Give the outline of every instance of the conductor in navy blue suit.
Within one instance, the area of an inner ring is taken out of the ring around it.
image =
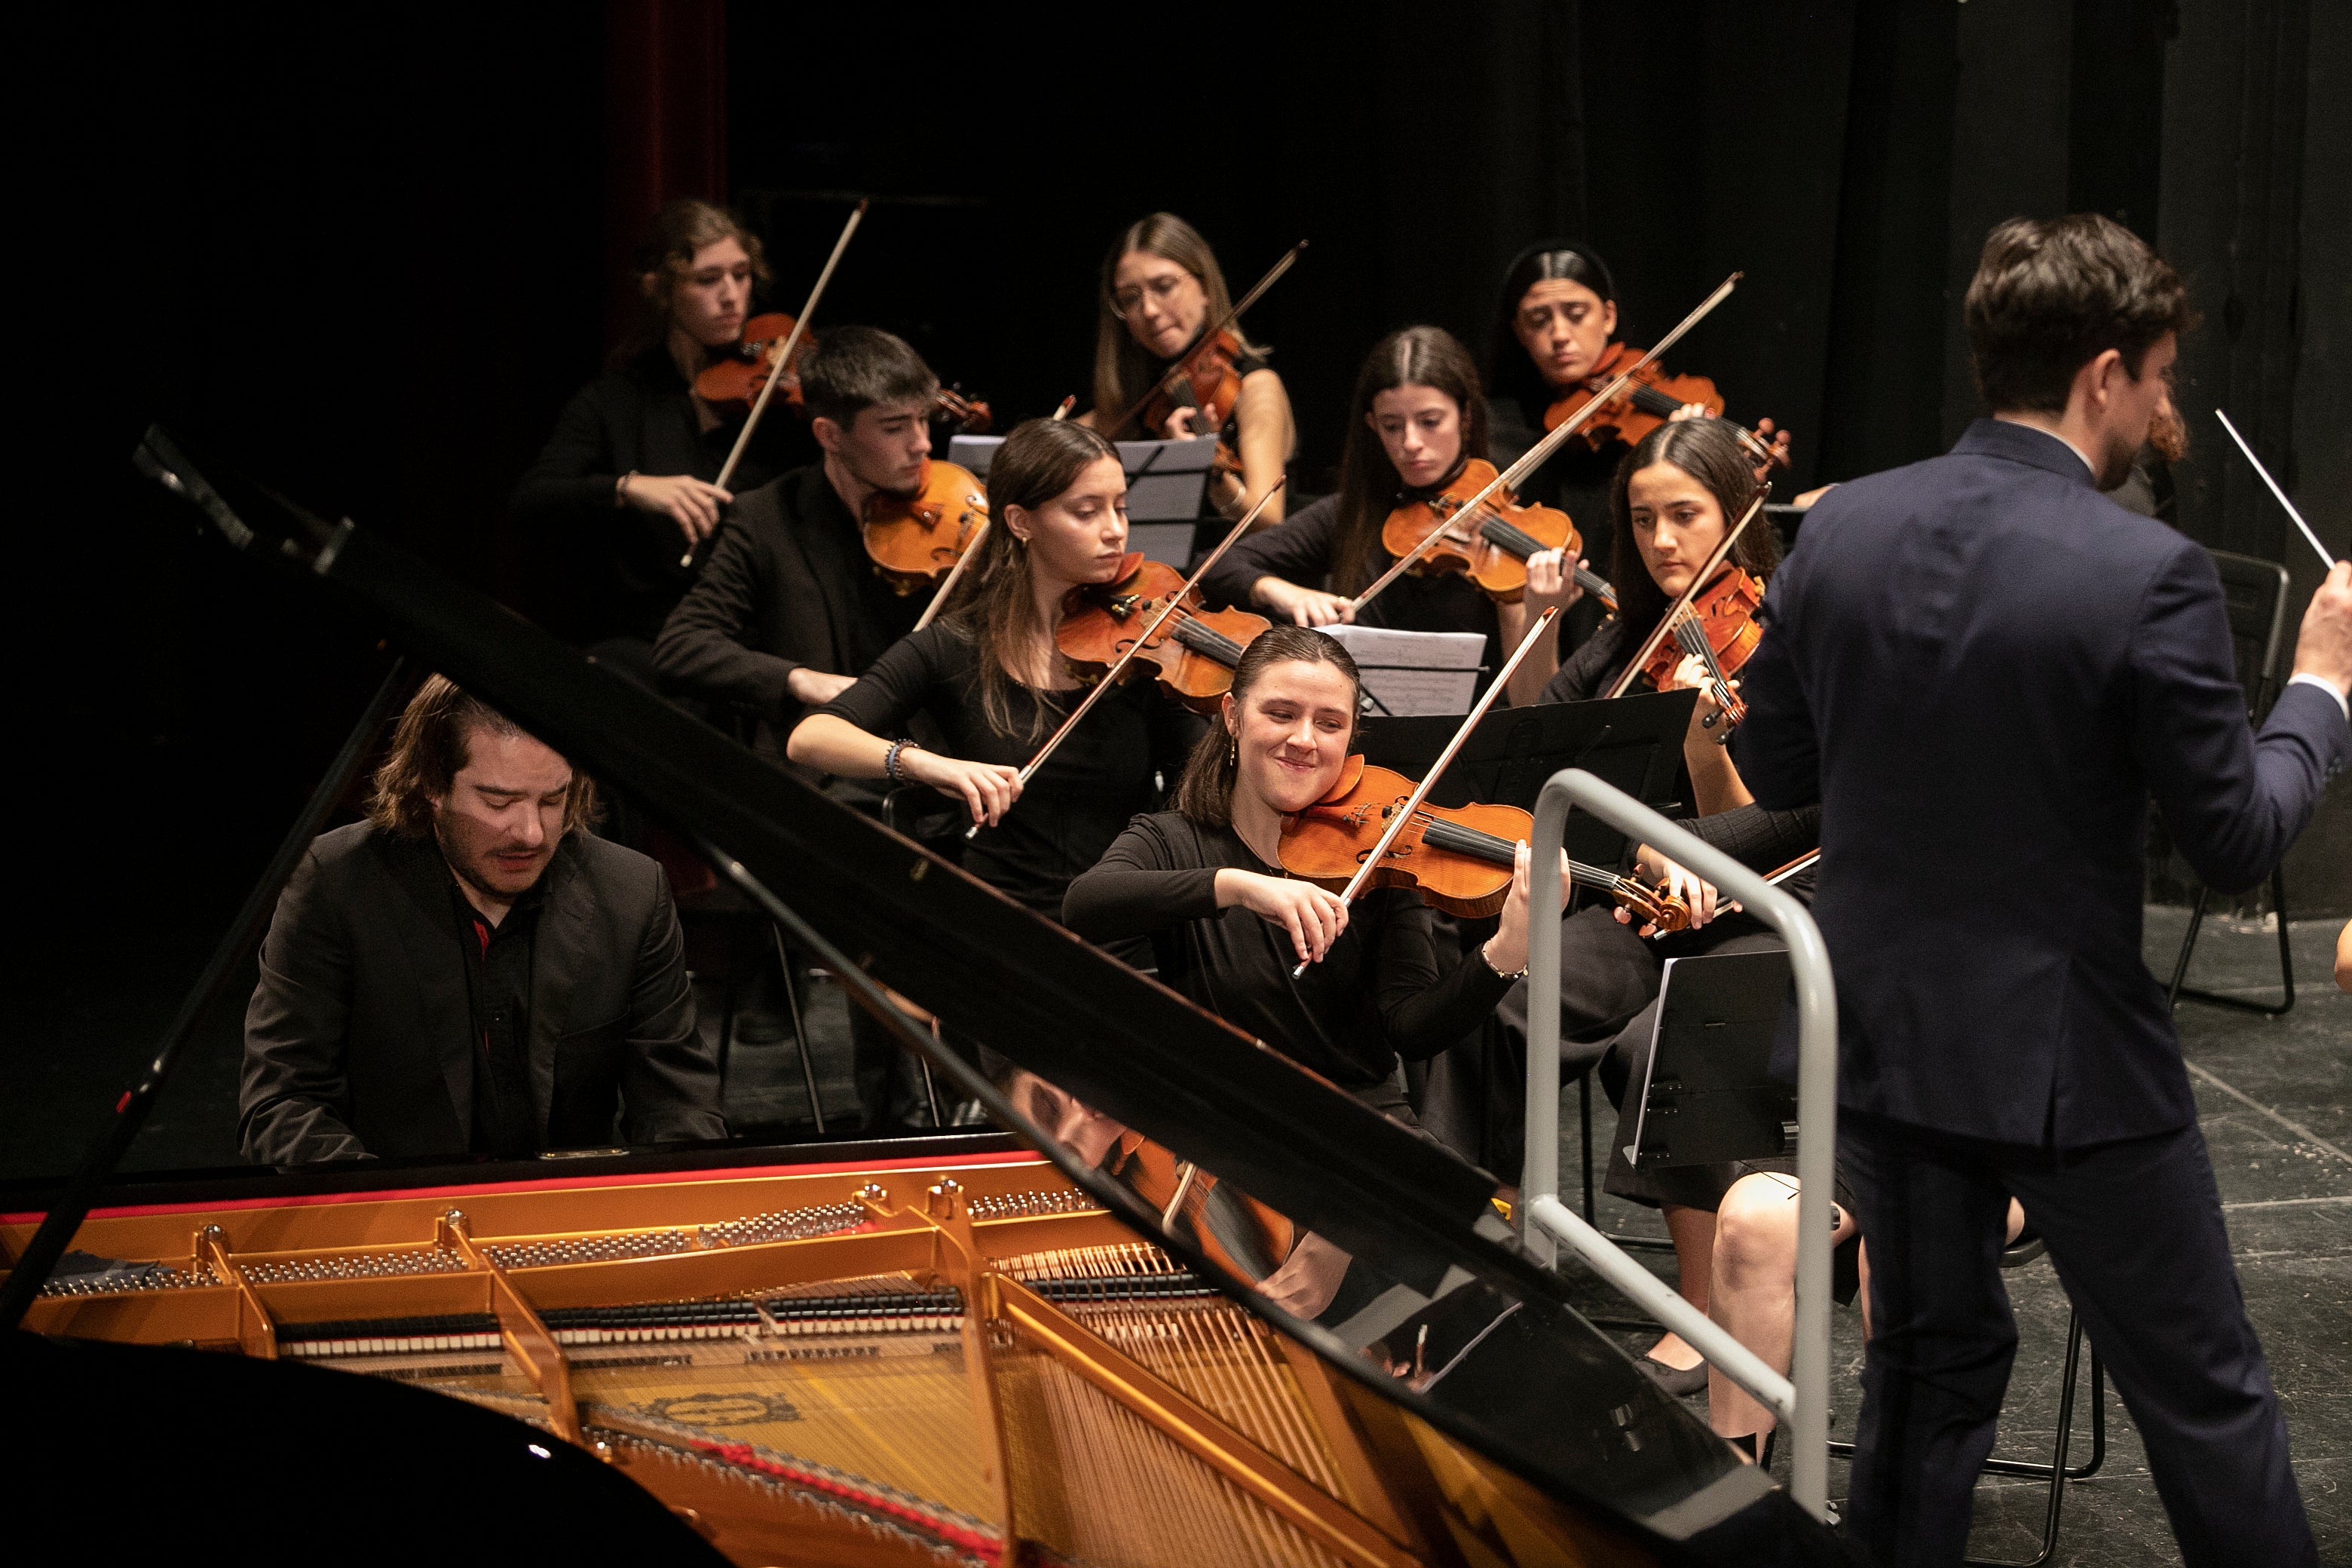
[[[2303,617],[2292,678],[2258,735],[2250,730],[2217,575],[2205,551],[2171,529],[2105,500],[2168,403],[2178,335],[2194,324],[2180,279],[2135,236],[2103,216],[2006,222],[1991,231],[1964,306],[1976,379],[1993,417],[1975,423],[1948,455],[1841,486],[1816,505],[1762,607],[1766,634],[1743,674],[1748,713],[1733,743],[1739,773],[1768,809],[1822,804],[1822,854],[1812,910],[1833,962],[1841,1026],[1841,1151],[1871,1253],[1874,1312],[1847,1519],[1857,1545],[1882,1564],[1958,1563],[2012,1362],[2016,1331],[1998,1271],[2008,1198],[2021,1200],[2143,1436],[2153,1476],[2187,1563],[2313,1563],[2316,1553],[2289,1462],[2286,1426],[2239,1290],[2211,1169],[2164,994],[2142,959],[2143,828],[2149,798],[2205,882],[2235,890],[2266,878],[2352,753],[2352,565],[2336,564]]]

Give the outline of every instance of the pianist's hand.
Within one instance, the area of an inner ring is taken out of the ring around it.
[[[1273,1303],[1298,1318],[1311,1319],[1328,1308],[1335,1296],[1350,1258],[1315,1232],[1303,1235],[1287,1259],[1261,1283],[1258,1289]]]

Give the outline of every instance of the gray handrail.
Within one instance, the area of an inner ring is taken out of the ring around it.
[[[1532,849],[1536,880],[1530,942],[1526,1130],[1521,1218],[1523,1241],[1549,1264],[1554,1237],[1775,1413],[1790,1435],[1793,1500],[1817,1518],[1826,1518],[1828,1391],[1837,1056],[1835,996],[1826,950],[1810,914],[1795,899],[1626,794],[1581,769],[1556,773],[1544,785],[1535,811]],[[1572,805],[1583,808],[1704,879],[1776,930],[1787,942],[1799,1012],[1799,1222],[1794,1342],[1790,1376],[1784,1379],[1558,1199],[1561,897],[1558,879],[1566,821]]]

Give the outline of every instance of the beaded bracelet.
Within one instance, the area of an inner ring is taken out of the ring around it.
[[[1510,982],[1527,978],[1530,970],[1525,966],[1513,973],[1501,971],[1486,950],[1486,945],[1483,943],[1478,948],[1479,955],[1489,970],[1498,977]]]
[[[894,784],[906,782],[901,773],[899,760],[902,752],[919,743],[911,740],[903,738],[893,742],[886,754],[885,763],[886,780]]]

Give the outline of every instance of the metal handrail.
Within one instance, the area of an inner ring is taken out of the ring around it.
[[[1536,881],[1530,942],[1526,1130],[1521,1219],[1523,1241],[1544,1262],[1552,1262],[1554,1237],[1768,1407],[1790,1432],[1793,1500],[1817,1518],[1826,1518],[1828,1393],[1837,1054],[1835,995],[1825,946],[1809,913],[1793,897],[1624,793],[1580,768],[1555,773],[1543,787],[1535,812],[1532,846]],[[1571,805],[1584,809],[1707,880],[1777,931],[1787,943],[1799,1013],[1799,1225],[1792,1373],[1784,1378],[1558,1199],[1561,897],[1558,878],[1567,817]]]

